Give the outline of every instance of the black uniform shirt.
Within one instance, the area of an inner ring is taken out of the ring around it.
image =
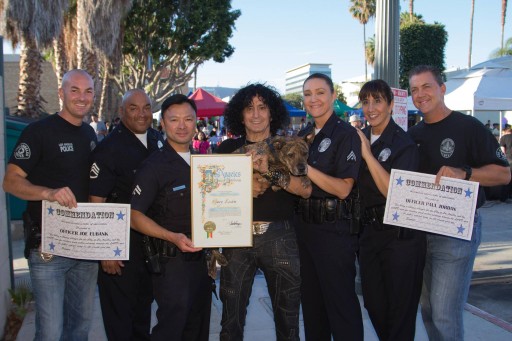
[[[107,198],[107,202],[130,203],[132,189],[135,178],[135,173],[137,169],[146,158],[154,151],[163,147],[164,142],[160,133],[150,127],[147,132],[147,149],[142,143],[133,132],[132,132],[121,122],[98,146],[93,153],[93,162],[90,173],[90,195]]]
[[[392,118],[380,136],[371,146],[371,152],[385,170],[390,173],[392,169],[397,169],[411,171],[417,171],[419,163],[419,157],[418,150],[414,142],[401,127],[396,124]],[[386,199],[379,191],[375,182],[372,177],[367,165],[363,159],[360,170],[358,186],[362,200],[363,206],[367,208],[378,206],[385,205]],[[362,129],[366,136],[370,141],[371,128]]]
[[[131,208],[141,212],[145,214],[161,226],[173,232],[183,233],[190,236],[191,230],[191,190],[190,186],[191,180],[190,171],[190,167],[180,155],[170,146],[166,141],[163,148],[151,154],[143,163],[137,171],[132,193],[131,204]]]
[[[91,152],[95,147],[97,142],[94,130],[90,125],[84,123],[79,126],[73,125],[56,113],[39,121],[30,124],[23,131],[14,150],[9,162],[20,167],[27,175],[27,180],[36,185],[48,187],[54,189],[68,186],[75,195],[77,202],[88,202],[89,173]],[[34,222],[39,223],[41,219],[41,201],[28,201],[27,210]]]
[[[418,146],[420,155],[420,162],[419,171],[428,174],[436,174],[442,166],[447,166],[460,168],[465,165],[476,168],[491,164],[495,164],[503,166],[509,166],[506,158],[501,150],[497,140],[483,124],[475,118],[453,110],[448,116],[439,122],[428,124],[422,121],[409,129],[409,134]],[[485,201],[484,191],[480,189],[478,193],[477,207],[481,206]]]
[[[313,142],[309,149],[309,153],[308,164],[326,174],[338,178],[350,178],[357,180],[361,159],[361,142],[356,130],[333,113],[319,132],[315,137]],[[313,183],[311,198],[319,198],[332,197],[333,195],[326,192]]]
[[[256,198],[253,198],[253,221],[275,221],[288,220],[292,219],[294,212],[294,204],[297,197],[294,195],[284,190],[273,191],[270,186],[264,193]],[[215,153],[223,154],[232,153],[246,144],[250,144],[252,142],[247,142],[245,136],[237,139],[229,139],[222,142],[215,151]]]

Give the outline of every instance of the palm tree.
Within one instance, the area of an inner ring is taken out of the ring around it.
[[[16,115],[37,118],[44,110],[42,106],[43,100],[40,95],[42,67],[43,59],[39,49],[49,47],[55,37],[59,35],[61,29],[63,14],[68,4],[68,0],[43,1],[39,0],[0,0],[0,18],[0,30],[12,43],[14,47],[20,46],[20,77],[17,97],[18,103]]]
[[[505,48],[504,47],[504,31],[506,15],[507,5],[507,0],[502,0],[501,22],[501,49]]]
[[[472,48],[473,29],[474,11],[475,0],[472,0],[471,2],[471,6],[470,25],[470,38],[469,45],[468,64],[468,68],[471,68],[471,64]]]
[[[365,53],[366,61],[368,64],[369,65],[373,67],[375,62],[375,34],[374,36],[367,39]]]
[[[375,16],[376,5],[375,4],[375,0],[351,0],[352,5],[349,10],[353,17],[359,21],[363,26],[363,34],[364,42],[363,46],[364,50],[363,50],[365,57],[366,55],[366,25],[371,18]],[[365,59],[365,80],[367,80],[367,68],[366,57]]]
[[[118,44],[122,44],[121,33],[121,25],[122,21],[131,8],[132,4],[132,0],[104,0],[98,3],[90,0],[78,0],[78,8],[81,12],[77,14],[81,37],[80,55],[79,61],[84,68],[94,76],[96,83],[96,107],[100,119],[105,112],[106,97],[112,66],[118,64],[121,59],[121,51]]]
[[[400,15],[400,27],[411,24],[425,24],[425,20],[423,18],[421,14],[413,14],[412,16],[407,12],[402,12]]]
[[[499,48],[492,52],[490,56],[490,58],[497,58],[499,57],[512,55],[512,37],[510,38],[508,38],[503,48]]]

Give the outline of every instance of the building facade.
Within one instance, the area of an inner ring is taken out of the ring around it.
[[[291,69],[286,72],[286,77],[285,94],[297,93],[302,93],[302,88],[304,80],[312,74],[317,73],[321,73],[331,77],[331,71],[330,64],[313,63],[309,63],[304,65]]]

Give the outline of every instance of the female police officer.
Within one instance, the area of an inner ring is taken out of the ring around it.
[[[308,168],[308,176],[313,184],[311,197],[300,201],[297,223],[297,233],[301,266],[301,292],[306,340],[313,340],[351,340],[363,340],[363,325],[359,303],[355,290],[355,260],[357,248],[357,234],[351,234],[345,199],[349,196],[357,176],[361,160],[360,142],[355,129],[334,114],[333,103],[336,99],[332,79],[322,74],[314,73],[306,79],[303,86],[304,103],[307,111],[314,119],[314,139],[309,149]]]
[[[363,209],[362,219],[363,227],[359,244],[359,257],[364,303],[380,340],[414,340],[416,316],[421,289],[425,254],[425,237],[423,232],[389,225],[382,223],[391,168],[415,171],[418,165],[419,157],[416,145],[408,135],[391,118],[393,103],[393,93],[388,84],[382,80],[373,80],[364,85],[359,94],[364,115],[370,126],[362,131],[358,130],[361,139],[363,161],[359,175],[359,187]]]

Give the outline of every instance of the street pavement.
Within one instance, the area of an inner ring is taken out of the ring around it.
[[[507,341],[512,340],[512,221],[512,202],[504,203],[497,201],[488,201],[480,210],[483,217],[483,227],[482,240],[475,263],[471,288],[464,316],[465,330],[465,340],[470,341]],[[271,305],[264,276],[259,272],[255,278],[250,304],[248,308],[247,321],[245,328],[245,341],[275,340],[275,333]],[[22,281],[29,282],[27,264],[23,256],[23,243],[20,239],[12,241],[15,277],[17,283]],[[101,317],[98,295],[96,293],[93,325],[91,330],[89,339],[93,341],[101,341],[106,340]],[[213,298],[210,328],[210,341],[219,340],[220,324],[222,308],[221,302]],[[27,314],[17,339],[19,341],[33,340],[35,327],[35,313],[32,311]],[[378,340],[362,302],[363,297],[359,296],[363,313],[365,340],[371,341]],[[418,310],[417,319],[417,330],[415,340],[420,341],[428,340],[426,333],[421,320],[421,315]],[[302,314],[300,320],[300,337],[304,340]],[[153,304],[153,325],[156,321],[155,313],[157,304]]]

